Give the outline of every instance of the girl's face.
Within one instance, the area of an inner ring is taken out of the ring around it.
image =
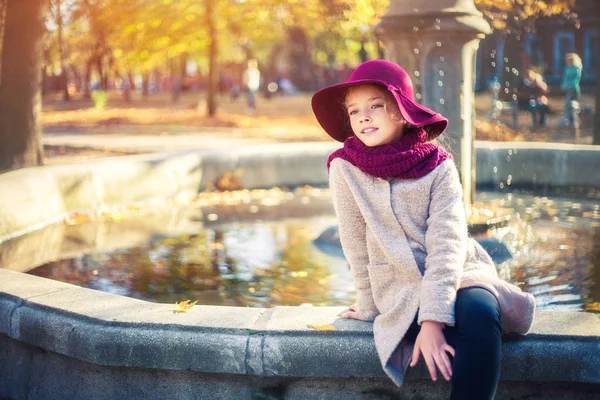
[[[397,104],[391,93],[374,85],[362,85],[350,88],[347,94],[345,103],[351,126],[355,136],[363,143],[367,146],[372,147],[393,143],[402,137],[405,125],[405,120],[401,115]]]
[[[566,61],[566,65],[569,66],[573,66],[574,62],[573,64],[573,58],[568,56],[567,56],[565,60]]]

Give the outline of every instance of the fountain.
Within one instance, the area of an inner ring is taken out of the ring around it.
[[[413,74],[412,78],[415,85],[416,98],[426,106],[444,115],[449,121],[448,129],[444,135],[448,137],[446,145],[453,154],[460,170],[466,209],[472,202],[475,181],[473,151],[475,125],[474,124],[474,58],[481,38],[490,31],[490,26],[475,7],[472,0],[425,0],[418,3],[408,0],[391,0],[388,10],[375,30],[386,45],[386,58],[397,63]]]
[[[240,181],[248,190],[274,186],[294,188],[327,186],[327,175],[323,165],[334,144],[303,144],[274,146],[223,152],[195,152],[134,156],[94,161],[78,165],[41,167],[16,171],[0,176],[0,188],[16,194],[12,198],[0,197],[0,213],[3,247],[0,274],[0,359],[0,396],[19,399],[35,389],[45,397],[76,398],[82,392],[94,398],[125,398],[158,398],[190,390],[202,397],[248,398],[284,390],[287,398],[310,398],[316,395],[351,398],[364,391],[409,396],[415,390],[435,398],[441,396],[442,386],[429,384],[425,368],[415,369],[402,389],[394,388],[384,377],[373,347],[370,324],[338,318],[344,307],[279,306],[271,308],[196,306],[186,313],[174,313],[174,304],[152,303],[110,293],[105,293],[18,272],[63,257],[73,256],[82,260],[78,267],[83,274],[95,261],[76,252],[75,242],[101,251],[117,243],[134,245],[149,240],[160,244],[149,254],[157,258],[169,247],[159,237],[197,234],[198,224],[216,232],[218,225],[242,218],[270,219],[267,210],[284,217],[268,196],[244,204],[244,193],[238,194],[244,213],[227,212],[204,204],[185,219],[182,212],[159,214],[155,223],[148,215],[139,221],[86,226],[74,235],[64,237],[65,226],[49,223],[98,209],[111,210],[136,201],[138,207],[194,201],[201,192],[225,172],[239,167],[247,171]],[[505,342],[501,391],[511,396],[526,395],[536,398],[540,381],[555,394],[585,396],[599,384],[597,341],[600,336],[598,314],[539,311],[531,336]],[[600,150],[571,148],[512,149],[512,160],[506,161],[506,151],[478,145],[478,184],[497,188],[506,173],[521,185],[526,185],[521,156],[536,153],[539,161],[551,156],[560,160],[555,166],[568,186],[569,179],[583,186],[600,188],[596,175],[569,169],[578,160],[588,160],[588,168],[595,168]],[[289,202],[311,206],[313,211],[297,211],[296,217],[307,220],[308,215],[331,214],[331,206],[321,194],[313,196],[298,188]],[[573,201],[569,208],[587,215],[593,223],[598,215],[597,206],[577,206]],[[287,268],[287,275],[305,280],[306,266]],[[524,209],[522,213],[537,213],[551,209],[543,203]],[[31,244],[14,237],[25,231],[34,231]],[[148,393],[158,377],[165,387]],[[320,331],[310,326],[333,326],[334,331]],[[188,252],[178,262],[199,258]],[[307,289],[326,284],[311,280]],[[529,173],[529,186],[536,185]],[[125,179],[121,171],[130,171]],[[539,183],[546,177],[538,174]],[[211,243],[224,243],[213,238]]]
[[[448,128],[441,139],[454,156],[461,175],[463,187],[465,210],[471,215],[471,205],[474,200],[475,178],[474,125],[474,58],[481,38],[490,31],[490,26],[475,7],[472,0],[425,0],[417,4],[409,0],[393,0],[376,29],[378,37],[385,42],[386,59],[396,62],[412,75],[417,100],[448,118]],[[497,262],[505,261],[513,256],[502,242],[483,237],[478,240]],[[339,252],[340,243],[336,227],[330,227],[317,239],[316,244],[334,252]],[[505,214],[473,223],[469,232],[477,234],[499,225],[505,224],[510,216]]]
[[[345,307],[279,306],[270,308],[197,305],[186,313],[174,313],[174,304],[150,302],[47,279],[19,272],[69,254],[81,258],[72,245],[78,241],[88,248],[107,249],[116,241],[123,243],[158,243],[147,257],[163,260],[167,244],[156,239],[160,236],[194,235],[199,225],[217,232],[216,224],[226,222],[225,213],[202,205],[187,218],[167,213],[156,221],[110,225],[118,235],[115,240],[106,224],[92,225],[66,237],[64,225],[52,225],[72,216],[122,207],[156,207],[191,203],[224,173],[240,168],[247,172],[239,179],[246,189],[317,187],[327,186],[325,159],[338,145],[322,143],[277,145],[222,152],[193,152],[132,156],[88,162],[76,165],[29,168],[0,175],[0,192],[12,194],[0,197],[0,244],[7,249],[0,259],[0,398],[78,398],[111,399],[216,398],[235,399],[268,398],[296,399],[307,398],[442,398],[449,388],[444,382],[432,385],[422,364],[410,372],[403,388],[396,388],[384,376],[373,345],[371,324],[338,318]],[[418,9],[400,7],[408,2],[393,2],[381,25],[382,37],[389,37],[388,56],[418,73],[421,96],[428,105],[447,114],[456,130],[450,133],[460,145],[450,144],[460,163],[463,183],[502,189],[520,187],[600,188],[600,150],[591,146],[478,143],[472,153],[472,59],[479,33],[486,29],[471,0],[422,0]],[[600,379],[598,341],[600,337],[600,316],[590,312],[539,312],[530,335],[524,338],[508,337],[503,346],[502,376],[497,398],[547,399],[549,393],[558,398],[592,398],[598,394]],[[260,210],[274,206],[272,201],[245,202],[241,193],[244,214],[231,214],[236,218],[269,218]],[[446,78],[438,88],[448,89],[449,75],[463,86],[450,97],[426,82],[441,70]],[[186,260],[196,263],[205,255],[189,251],[175,254],[175,269]],[[598,212],[597,205],[571,206],[595,223]],[[429,34],[402,39],[394,26],[407,26]],[[574,246],[552,236],[561,220],[551,214],[547,227],[547,239]],[[294,191],[293,202],[317,204],[308,196]],[[217,268],[232,266],[220,250],[214,263]],[[540,213],[548,207],[544,203],[526,207],[522,213]],[[432,99],[459,98],[462,94],[463,102],[431,104]],[[285,270],[301,279],[309,274],[304,268]],[[84,272],[98,260],[86,259],[76,266]],[[34,245],[18,238],[31,231]],[[450,46],[458,45],[459,59],[450,54]],[[444,28],[456,33],[457,38],[447,39]],[[424,56],[401,59],[407,51]],[[222,245],[214,236],[208,243]],[[398,24],[412,18],[416,23]],[[307,288],[322,284],[311,281]],[[476,167],[476,180],[470,170]],[[309,213],[297,215],[305,220]]]

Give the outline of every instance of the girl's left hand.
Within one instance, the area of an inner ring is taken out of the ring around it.
[[[446,353],[450,353],[454,358],[455,351],[446,341],[442,331],[443,324],[435,321],[422,321],[421,330],[416,339],[410,366],[413,367],[418,363],[421,352],[427,365],[431,377],[433,381],[437,381],[436,365],[446,380],[449,381],[452,375],[452,370],[451,363]]]
[[[349,308],[349,312],[342,313],[341,316],[343,318],[350,319],[354,319],[363,321],[366,319],[362,317],[356,304],[352,304]]]

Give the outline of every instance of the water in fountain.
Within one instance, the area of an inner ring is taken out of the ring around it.
[[[232,194],[214,195],[214,201],[199,200],[186,214],[186,218],[200,223],[195,230],[173,237],[155,235],[137,246],[92,252],[31,267],[28,273],[96,289],[157,302],[173,302],[185,299],[198,300],[204,304],[267,307],[278,305],[347,305],[354,300],[355,293],[350,272],[339,247],[333,241],[314,243],[321,233],[336,223],[328,190],[303,188],[291,193],[275,191],[235,202]],[[600,262],[600,209],[597,194],[577,199],[494,192],[479,193],[483,205],[489,209],[508,208],[515,211],[510,225],[492,230],[491,235],[509,248],[514,258],[501,264],[511,279],[536,296],[539,309],[579,311],[598,311]],[[90,229],[84,224],[68,227],[65,241],[79,236],[78,229]],[[6,256],[10,242],[0,247],[0,258],[3,266],[11,265]]]

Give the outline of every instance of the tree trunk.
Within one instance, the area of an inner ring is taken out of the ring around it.
[[[136,90],[134,79],[134,75],[132,71],[133,70],[128,70],[127,75],[128,87],[132,95],[133,94],[137,91]]]
[[[50,50],[46,47],[43,52],[43,56],[42,60],[41,69],[42,82],[41,87],[42,97],[44,96],[53,90],[54,74],[53,71],[51,76],[49,73],[50,67],[53,63],[50,54]]]
[[[7,0],[0,0],[0,61],[1,59],[2,51],[2,47],[4,32],[5,20],[6,10],[6,6]],[[0,77],[1,75],[1,61],[0,63]]]
[[[84,94],[84,98],[88,99],[91,98],[90,82],[93,59],[89,59],[87,63],[86,63],[84,79],[83,86]]]
[[[217,48],[217,37],[214,16],[214,0],[206,0],[206,13],[208,32],[210,42],[209,47],[208,89],[207,92],[207,112],[210,117],[214,116],[216,112],[216,103],[215,96],[217,87],[216,86],[216,70]]]
[[[521,70],[521,63],[522,45],[520,41],[517,37],[516,28],[513,28],[513,32],[505,34],[504,53],[504,68],[502,74],[500,83],[502,84],[502,96],[504,96],[503,100],[510,100],[515,93],[516,95],[516,90],[518,83],[518,76],[512,71],[517,70]],[[508,93],[504,90],[508,88]]]
[[[42,97],[49,93],[50,92],[51,80],[46,71],[48,69],[43,64],[40,71],[41,79],[41,91]]]
[[[103,60],[101,56],[98,56],[96,60],[96,65],[98,73],[99,85],[100,90],[105,91],[107,91],[107,82],[108,80],[106,71],[104,69]]]
[[[593,145],[600,145],[600,83],[598,83],[598,79],[600,79],[600,62],[597,62],[596,75],[597,76],[596,83],[596,94],[594,123],[593,138]],[[600,40],[596,39],[597,47],[596,54],[600,54]],[[600,6],[596,6],[596,14],[600,20]]]
[[[142,77],[142,96],[144,99],[148,98],[149,92],[149,73],[147,72],[143,72]]]
[[[368,54],[365,47],[367,40],[366,42],[366,38],[362,38],[361,41],[361,47],[358,52],[359,59],[361,60],[361,63],[363,63],[367,61],[368,59]]]
[[[64,54],[64,47],[62,31],[63,29],[63,24],[61,6],[61,0],[57,0],[57,16],[56,21],[57,25],[58,45],[58,49],[60,58],[61,72],[61,83],[63,86],[63,100],[67,103],[70,99],[68,88],[68,77]]]
[[[73,80],[76,92],[79,93],[81,92],[81,79],[80,74],[76,66],[70,63],[69,67],[71,71],[72,77],[73,75]]]
[[[43,164],[43,150],[41,138],[41,71],[43,39],[48,2],[44,0],[9,0],[7,4],[2,56],[2,75],[0,83],[0,171],[4,171],[31,166]]]
[[[188,84],[189,85],[187,73],[187,68],[188,54],[183,52],[180,56],[180,66],[179,64],[180,70],[181,82],[181,87],[182,91],[186,91],[189,90]]]
[[[179,101],[181,93],[181,73],[180,75],[181,70],[179,67],[178,59],[174,58],[170,60],[170,69],[172,86],[171,90],[171,94],[172,102],[176,103]]]
[[[116,82],[114,86],[116,90],[122,90],[122,96],[125,103],[132,103],[131,92],[131,83],[129,79],[129,74],[126,75],[122,74],[118,68],[116,68],[114,73],[116,78],[118,78],[121,82],[121,88],[117,87]]]

